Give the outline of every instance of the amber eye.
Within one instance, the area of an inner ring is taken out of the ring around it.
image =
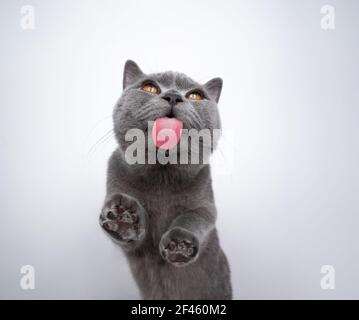
[[[192,100],[202,100],[203,98],[202,94],[199,92],[191,92],[187,97]]]
[[[142,86],[142,90],[146,92],[154,94],[158,94],[159,92],[159,91],[158,87],[151,83],[146,83]]]

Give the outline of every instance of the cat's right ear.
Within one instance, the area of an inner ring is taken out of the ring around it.
[[[144,74],[139,67],[135,62],[131,60],[127,60],[124,67],[123,82],[123,88],[124,90],[127,86],[132,84],[142,77],[144,76]]]

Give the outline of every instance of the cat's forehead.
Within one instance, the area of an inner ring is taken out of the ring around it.
[[[160,73],[154,74],[152,75],[158,83],[162,86],[169,88],[176,88],[180,90],[188,90],[195,87],[199,87],[200,85],[196,82],[183,73],[169,71],[167,72]]]

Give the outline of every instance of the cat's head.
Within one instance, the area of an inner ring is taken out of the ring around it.
[[[145,74],[134,61],[129,60],[125,63],[123,78],[123,92],[121,97],[115,107],[113,115],[115,135],[122,151],[124,151],[131,144],[125,138],[126,133],[131,129],[140,129],[148,136],[148,123],[157,119],[165,117],[177,119],[183,123],[183,129],[193,129],[198,130],[207,129],[211,131],[216,130],[220,130],[220,119],[217,107],[222,88],[222,79],[215,78],[203,84],[198,83],[184,74],[170,71],[166,72],[151,74]],[[211,146],[212,151],[215,145]]]

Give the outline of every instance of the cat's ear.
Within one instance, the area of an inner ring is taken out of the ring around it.
[[[206,90],[212,99],[214,99],[217,103],[219,100],[222,89],[223,84],[223,80],[222,79],[217,77],[207,82],[204,86]]]
[[[144,74],[139,67],[135,62],[131,60],[127,60],[124,67],[123,82],[123,88],[124,90],[127,86],[132,84],[142,77],[144,76]]]

